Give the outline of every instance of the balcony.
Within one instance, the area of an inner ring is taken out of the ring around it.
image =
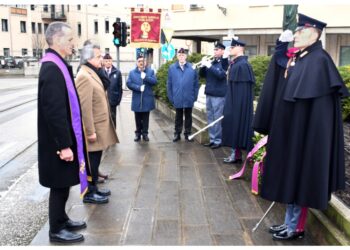
[[[42,14],[42,18],[43,20],[48,22],[53,21],[66,21],[67,19],[66,15],[62,12],[43,12]]]

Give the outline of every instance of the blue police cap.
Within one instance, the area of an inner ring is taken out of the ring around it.
[[[216,48],[223,49],[223,51],[226,47],[220,42],[218,41],[214,43],[214,47]]]
[[[238,37],[234,37],[231,42],[231,46],[239,46],[243,47],[247,44],[242,40],[241,41]]]
[[[137,60],[141,58],[144,58],[144,54],[142,53],[138,53],[136,57]]]
[[[186,50],[183,48],[179,48],[181,49],[178,49],[177,53],[181,53],[186,54]]]
[[[300,13],[298,13],[298,22],[296,31],[301,29],[309,27],[313,27],[319,29],[320,31],[324,30],[322,29],[327,26],[327,24],[323,22],[310,17]]]

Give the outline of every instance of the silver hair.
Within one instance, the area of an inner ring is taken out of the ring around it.
[[[46,30],[45,34],[45,38],[48,45],[51,46],[53,45],[53,37],[54,35],[58,35],[60,37],[64,36],[65,34],[63,30],[63,28],[66,28],[71,29],[71,27],[67,24],[63,22],[53,22],[51,23],[50,23]]]
[[[94,58],[94,49],[100,49],[100,45],[96,43],[97,42],[90,40],[88,40],[84,42],[84,46],[82,49],[80,57],[80,65],[86,64],[90,59]]]

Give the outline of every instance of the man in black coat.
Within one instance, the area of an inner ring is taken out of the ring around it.
[[[248,61],[248,57],[244,55],[244,50],[245,42],[235,37],[231,42],[230,53],[234,58],[230,66],[228,78],[228,84],[223,113],[224,117],[222,121],[222,145],[232,147],[232,152],[227,158],[223,158],[225,163],[237,163],[242,162],[241,150],[245,150],[249,152],[253,145],[252,141],[253,133],[252,125],[253,117],[253,107],[254,91],[255,77],[251,66]]]
[[[110,54],[106,54],[103,59],[104,69],[110,81],[110,84],[107,90],[110,107],[112,118],[112,120],[116,128],[116,118],[117,106],[120,104],[122,97],[123,92],[122,87],[122,76],[120,70],[115,67],[112,63],[112,58]]]
[[[69,243],[78,242],[84,240],[84,236],[70,231],[81,229],[86,227],[86,223],[82,221],[80,222],[70,220],[65,211],[65,206],[68,199],[70,187],[79,184],[78,144],[73,129],[69,96],[67,89],[65,77],[58,65],[51,61],[43,61],[39,75],[38,104],[38,155],[39,181],[41,185],[50,188],[49,207],[49,220],[50,228],[49,235],[50,241],[65,243]],[[66,72],[74,86],[74,80],[71,66],[65,62],[64,57],[71,55],[74,47],[72,29],[67,24],[60,22],[54,22],[49,25],[45,33],[45,37],[49,47],[45,54],[50,54],[57,59]],[[83,139],[81,145],[84,150],[85,160],[87,156],[86,146]],[[73,86],[73,95],[77,96],[76,90]],[[80,122],[80,127],[82,132],[82,123]]]
[[[349,94],[331,58],[323,48],[319,38],[326,23],[314,19],[299,13],[298,27],[294,35],[294,46],[299,50],[290,54],[288,61],[285,54],[289,41],[279,41],[276,48],[276,53],[270,64],[259,101],[253,126],[255,130],[269,136],[268,140],[265,166],[263,170],[261,196],[266,199],[287,204],[284,224],[269,227],[274,240],[290,240],[303,237],[308,206],[320,210],[326,209],[332,192],[344,188],[345,183],[344,156],[344,140],[340,98]]]

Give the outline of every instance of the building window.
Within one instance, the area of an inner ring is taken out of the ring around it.
[[[81,27],[81,23],[78,23],[77,32],[78,30],[77,34],[78,32],[78,36],[81,36],[82,32]]]
[[[81,5],[77,5],[77,10],[81,10]]]
[[[43,53],[43,49],[38,49],[38,56],[37,54],[38,58],[42,58]]]
[[[20,27],[21,33],[26,33],[26,22],[24,21],[20,21]]]
[[[245,46],[245,55],[249,57],[253,57],[257,55],[257,46]]]
[[[194,4],[190,4],[190,10],[204,10],[205,9],[203,5]]]
[[[3,51],[4,57],[9,57],[10,55],[10,49],[8,48],[4,48]]]
[[[96,4],[94,4],[93,7],[98,7],[98,5]]]
[[[35,9],[35,5],[30,5],[30,8],[33,12]]]
[[[31,24],[32,33],[35,34],[36,32],[36,24],[37,23],[33,22]]]
[[[94,34],[98,34],[98,21],[94,21]]]
[[[44,23],[44,32],[46,32],[46,30],[48,27],[48,23]]]
[[[8,32],[8,20],[6,19],[2,19],[2,31],[4,32]]]
[[[340,46],[340,57],[339,66],[350,65],[350,46]]]
[[[28,53],[28,49],[24,48],[22,48],[22,56],[26,56]]]
[[[105,22],[105,33],[109,33],[109,22],[107,19]]]
[[[44,12],[48,12],[48,5],[43,5],[43,10]]]
[[[109,54],[110,52],[110,48],[105,48],[105,54]]]
[[[69,5],[67,5],[67,12],[69,12]]]
[[[273,55],[275,52],[275,47],[277,46],[273,45],[268,45],[267,54],[269,56]]]
[[[38,34],[42,34],[42,24],[40,23],[38,23]]]

